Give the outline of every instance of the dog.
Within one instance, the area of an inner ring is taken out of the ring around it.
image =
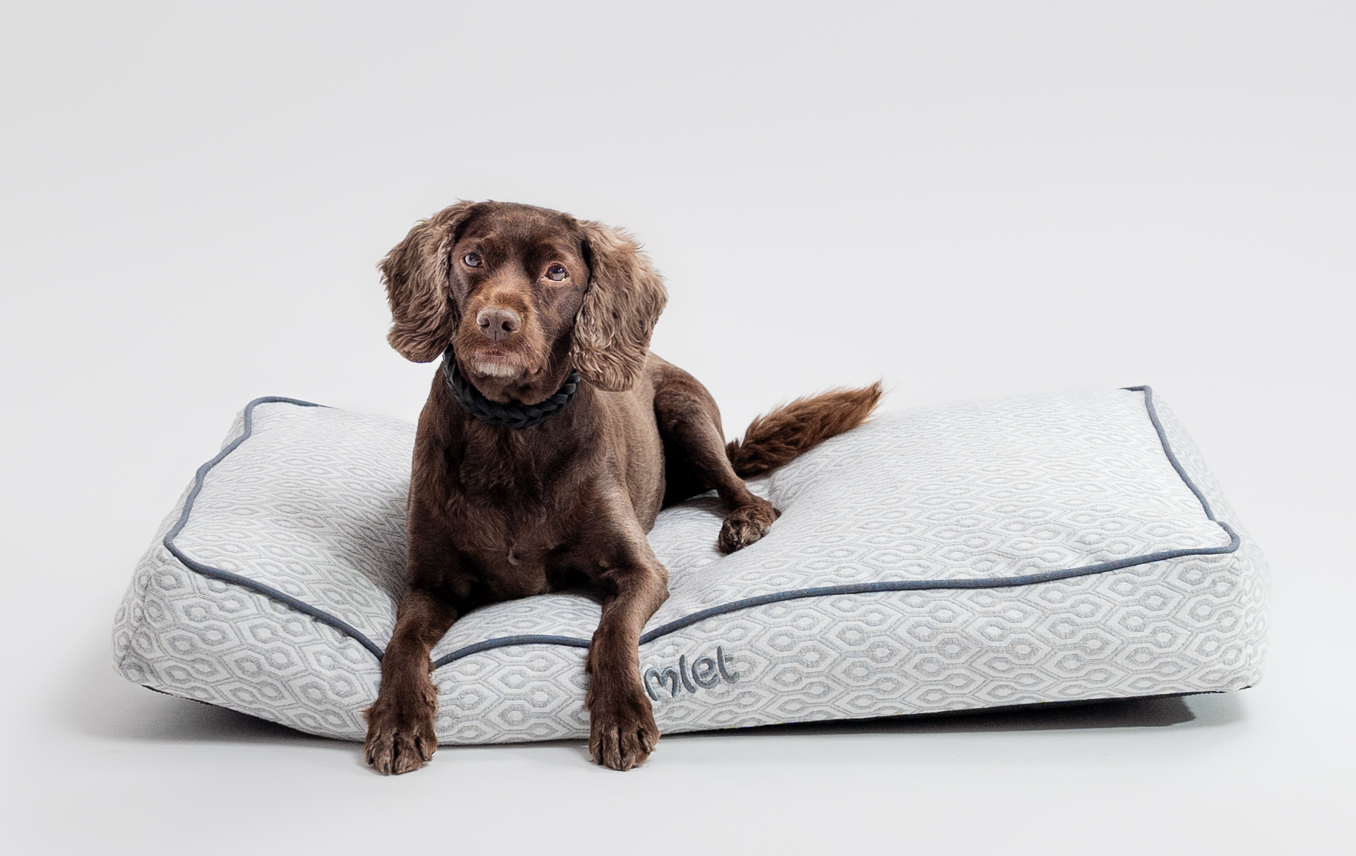
[[[695,378],[648,351],[651,334],[668,297],[663,281],[637,243],[625,232],[549,209],[490,201],[456,203],[417,225],[379,264],[393,319],[388,341],[404,358],[421,363],[443,360],[418,422],[409,494],[407,578],[391,640],[382,659],[379,697],[367,711],[366,762],[384,775],[419,769],[437,749],[430,653],[457,618],[480,606],[581,586],[601,601],[601,616],[586,658],[590,756],[598,765],[625,771],[644,762],[661,738],[641,678],[638,647],[643,627],[668,596],[668,575],[646,538],[662,508],[714,488],[725,511],[717,546],[727,554],[759,541],[781,512],[749,490],[742,479],[768,473],[820,442],[863,423],[879,402],[881,385],[800,399],[754,421],[742,441],[725,442],[718,406]]]

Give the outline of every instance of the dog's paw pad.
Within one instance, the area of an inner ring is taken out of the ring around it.
[[[438,747],[431,717],[424,721],[408,717],[398,717],[388,714],[375,714],[372,709],[368,710],[369,728],[364,747],[364,756],[367,764],[383,775],[397,775],[417,770],[432,757]]]
[[[629,699],[619,704],[594,704],[590,710],[590,734],[589,747],[592,760],[600,765],[614,770],[625,771],[643,764],[659,741],[660,733],[654,721],[652,710],[644,696],[638,699]]]

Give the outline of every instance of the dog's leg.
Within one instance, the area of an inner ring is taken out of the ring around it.
[[[654,403],[659,431],[663,440],[666,459],[666,506],[710,489],[715,489],[727,512],[718,539],[718,545],[722,552],[729,553],[754,543],[763,537],[780,513],[770,502],[753,494],[735,472],[727,454],[718,408],[708,391],[694,378],[676,367],[664,365],[656,386]]]
[[[639,638],[645,624],[667,597],[667,573],[650,548],[638,525],[623,541],[631,555],[618,556],[608,569],[598,571],[593,581],[603,594],[602,614],[590,646],[585,668],[590,678],[586,702],[590,718],[590,753],[595,762],[615,770],[628,770],[644,762],[661,737],[654,719],[651,703],[644,691],[639,666]]]
[[[399,774],[415,770],[431,758],[437,747],[434,724],[438,693],[431,679],[430,652],[458,617],[456,609],[429,591],[411,586],[400,600],[394,633],[382,659],[382,679],[377,701],[364,712],[369,725],[365,746],[366,762],[383,774]]]

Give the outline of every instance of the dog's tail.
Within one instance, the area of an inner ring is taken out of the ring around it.
[[[882,395],[882,385],[878,382],[863,389],[839,389],[815,396],[798,399],[753,420],[742,439],[728,442],[726,451],[736,473],[743,478],[760,476],[786,464],[823,441],[852,429],[865,421],[877,406]]]

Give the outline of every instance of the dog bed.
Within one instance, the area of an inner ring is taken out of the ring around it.
[[[971,402],[884,413],[750,486],[784,511],[764,540],[727,557],[714,548],[722,517],[712,494],[662,512],[649,540],[670,572],[671,597],[646,626],[639,659],[658,725],[666,733],[804,721],[873,717],[1052,702],[1238,690],[1259,680],[1265,647],[1265,562],[1233,514],[1190,438],[1147,387]],[[380,680],[379,659],[392,631],[405,557],[405,508],[414,426],[283,398],[260,398],[243,409],[219,455],[203,465],[137,567],[114,626],[114,660],[121,675],[149,688],[251,714],[310,733],[361,741]],[[433,652],[439,740],[448,745],[587,737],[584,659],[600,607],[584,594],[558,593],[482,608],[459,620]]]

